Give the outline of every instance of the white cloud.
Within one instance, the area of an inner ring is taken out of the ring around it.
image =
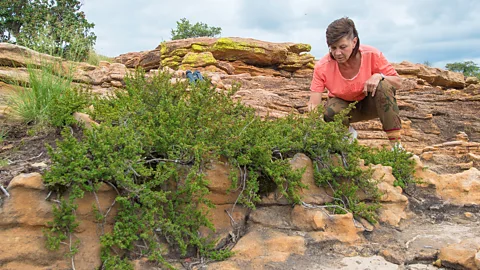
[[[97,36],[96,50],[102,54],[113,56],[132,51],[151,50],[164,40],[170,40],[170,30],[176,27],[176,22],[185,16],[191,23],[204,22],[211,26],[218,26],[222,28],[222,36],[248,37],[273,42],[299,42],[312,44],[312,54],[319,58],[327,52],[325,41],[325,30],[329,23],[341,17],[348,16],[354,20],[362,43],[378,47],[391,62],[407,61],[422,63],[427,60],[435,65],[449,62],[480,59],[480,33],[478,29],[480,22],[480,0],[413,0],[393,1],[371,0],[335,0],[241,0],[165,1],[141,0],[137,1],[105,0],[84,0],[83,8],[88,20],[96,24],[94,31]]]

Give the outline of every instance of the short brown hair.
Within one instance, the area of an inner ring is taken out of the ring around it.
[[[358,36],[358,33],[355,27],[354,21],[347,17],[343,17],[334,21],[327,27],[326,34],[326,40],[329,47],[344,37],[348,37],[352,39],[357,37],[357,42],[355,47],[352,52],[351,57],[356,55],[359,49],[360,44],[360,40]],[[330,55],[333,60],[333,56],[330,52]]]

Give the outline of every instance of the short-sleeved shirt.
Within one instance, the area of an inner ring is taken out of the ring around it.
[[[312,80],[310,90],[314,92],[324,92],[326,87],[329,90],[329,97],[337,97],[347,101],[355,101],[362,100],[365,96],[363,92],[365,82],[375,73],[381,73],[387,76],[398,76],[397,72],[380,51],[372,46],[364,45],[360,45],[359,50],[361,54],[361,63],[359,71],[352,79],[345,79],[339,69],[337,61],[331,58],[330,54],[327,54],[316,63],[315,66]]]

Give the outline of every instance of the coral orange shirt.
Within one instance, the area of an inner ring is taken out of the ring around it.
[[[365,45],[360,45],[359,51],[361,54],[361,63],[359,71],[352,79],[345,79],[339,70],[338,63],[330,57],[330,54],[327,54],[316,63],[310,89],[314,92],[324,92],[325,88],[329,90],[329,97],[336,97],[348,101],[359,101],[366,97],[363,92],[365,82],[375,73],[382,73],[387,76],[398,76],[396,71],[379,50],[371,46]]]

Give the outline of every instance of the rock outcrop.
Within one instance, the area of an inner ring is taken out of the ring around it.
[[[294,76],[310,76],[314,66],[314,56],[304,53],[310,51],[311,47],[307,44],[289,43],[274,43],[251,39],[234,37],[226,38],[196,38],[170,41],[161,43],[156,49],[145,52],[124,54],[117,57],[116,61],[124,64],[130,68],[142,67],[146,70],[168,67],[175,69],[197,69],[203,71],[217,72],[229,74],[237,74],[248,73],[252,75],[269,75],[289,77]]]

